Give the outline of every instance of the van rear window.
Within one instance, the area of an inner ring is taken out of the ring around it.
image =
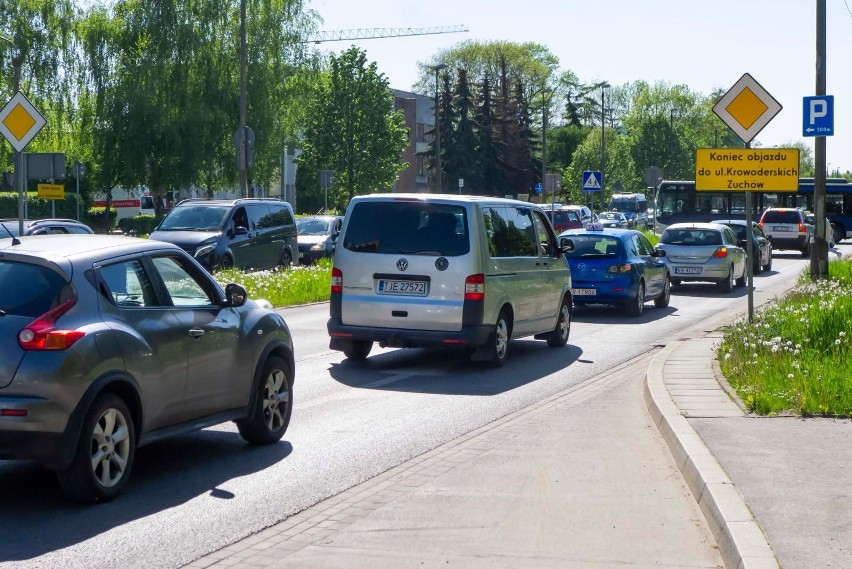
[[[464,207],[451,204],[441,204],[419,201],[358,202],[352,209],[343,240],[344,248],[351,251],[371,253],[440,256],[455,256],[467,254],[470,249],[466,211]]]

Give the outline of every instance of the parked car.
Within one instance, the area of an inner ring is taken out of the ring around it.
[[[839,233],[827,217],[825,220],[825,237],[828,242],[830,248],[833,248],[837,242],[837,234]],[[813,236],[816,235],[816,220],[814,212],[804,211],[804,217],[805,223],[808,228],[810,235],[810,243],[813,244]]]
[[[597,214],[594,214],[589,207],[581,205],[565,205],[562,209],[576,211],[580,217],[583,228],[587,224],[598,220]]]
[[[796,208],[768,208],[762,214],[759,224],[765,235],[772,243],[773,249],[784,250],[798,250],[804,258],[810,255],[811,232],[806,225],[803,210]]]
[[[71,499],[89,502],[109,501],[121,492],[129,481],[138,446],[226,421],[235,421],[242,437],[250,443],[270,444],[282,439],[291,417],[294,364],[292,340],[286,323],[267,302],[248,300],[244,287],[232,283],[223,288],[194,260],[174,244],[122,236],[84,235],[21,237],[18,245],[0,239],[0,459],[30,459],[56,471],[61,487]]]
[[[572,293],[575,305],[594,304],[623,305],[629,315],[639,317],[643,312],[645,303],[653,299],[656,306],[662,308],[670,304],[670,277],[664,251],[654,249],[649,240],[640,231],[624,229],[608,229],[599,224],[589,224],[586,229],[569,230],[559,235],[560,242],[568,238],[571,242],[570,251],[564,255],[571,269],[572,281]]]
[[[759,274],[762,270],[770,271],[772,266],[772,244],[765,236],[762,230],[758,224],[752,222],[752,245],[754,254],[752,274]],[[747,226],[745,220],[731,219],[733,220],[720,220],[716,222],[728,226],[735,232],[737,240],[742,248],[746,250],[746,244]]]
[[[471,350],[473,359],[501,366],[507,358],[510,339],[528,336],[546,340],[551,347],[562,347],[568,342],[572,313],[570,270],[545,212],[533,204],[507,199],[439,194],[375,194],[355,197],[349,204],[333,260],[329,328],[331,349],[343,351],[348,359],[361,360],[367,357],[374,342],[391,347],[420,347],[433,346]]]
[[[598,222],[606,228],[619,228],[626,229],[631,225],[624,214],[617,212],[601,212],[598,216]]]
[[[264,269],[290,265],[298,255],[297,232],[292,207],[287,202],[270,198],[245,198],[233,200],[185,200],[173,208],[148,238],[173,243],[193,256],[208,270],[222,269],[230,267]]]
[[[551,204],[544,204],[542,207],[551,222],[554,229],[557,233],[570,229],[583,227],[583,224],[577,211],[572,209],[567,209],[560,204],[553,205]]]
[[[24,235],[63,234],[94,234],[93,230],[87,225],[81,222],[71,219],[65,219],[58,218],[54,219],[24,220]],[[5,219],[0,222],[5,229],[0,231],[0,239],[9,236],[19,236],[19,219]]]
[[[734,286],[746,286],[746,253],[738,244],[735,233],[729,226],[713,223],[677,223],[668,226],[663,232],[656,248],[665,251],[673,286],[688,281],[709,281],[717,283],[722,292],[730,292]]]
[[[299,262],[305,265],[309,265],[321,258],[328,258],[333,255],[342,223],[343,216],[304,216],[296,219]]]

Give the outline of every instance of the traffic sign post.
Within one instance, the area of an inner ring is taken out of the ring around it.
[[[24,231],[23,221],[26,214],[25,209],[26,203],[25,196],[24,163],[23,150],[47,122],[44,117],[39,113],[22,92],[18,91],[18,72],[16,68],[15,83],[14,88],[16,92],[7,104],[0,111],[0,131],[14,148],[14,164],[19,206],[19,232],[22,236]]]
[[[834,97],[829,95],[823,96],[803,97],[803,136],[807,137],[834,136]]]
[[[584,192],[601,192],[603,184],[602,175],[601,171],[584,171],[582,179],[582,189]],[[594,193],[591,193],[591,210],[594,215]]]
[[[745,202],[746,234],[751,236],[753,218],[751,189],[763,189],[764,178],[775,173],[781,180],[778,185],[784,187],[789,185],[789,171],[795,170],[795,186],[792,191],[798,188],[798,151],[796,151],[796,162],[794,167],[789,164],[789,157],[785,158],[779,154],[779,159],[774,165],[788,164],[779,168],[773,168],[773,161],[764,164],[760,154],[754,154],[750,147],[751,140],[781,111],[782,107],[750,74],[745,73],[714,106],[713,111],[745,142],[747,157],[728,155],[730,164],[751,156],[750,164],[743,163],[737,166],[714,168],[708,161],[699,166],[698,157],[699,151],[696,151],[696,190],[699,189],[699,175],[707,177],[715,174],[730,175],[727,179],[731,185],[728,189],[734,191],[745,191]],[[752,239],[746,239],[747,262],[746,267],[747,280],[748,316],[749,322],[753,321],[753,246]],[[720,149],[707,150],[707,161],[724,155]],[[721,183],[718,179],[713,183]]]

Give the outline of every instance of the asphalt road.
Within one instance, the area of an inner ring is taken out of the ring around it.
[[[583,380],[606,371],[676,337],[696,323],[708,330],[732,314],[746,315],[746,292],[742,287],[725,296],[708,283],[677,287],[668,308],[659,310],[649,303],[641,319],[622,317],[618,309],[603,307],[577,309],[568,346],[554,351],[541,341],[523,340],[511,343],[508,363],[500,370],[484,369],[461,358],[436,350],[375,350],[363,366],[343,361],[342,354],[330,351],[325,327],[327,304],[281,310],[293,331],[296,350],[295,408],[288,433],[280,444],[263,448],[247,447],[230,423],[140,449],[128,491],[113,503],[84,508],[64,501],[52,474],[30,463],[0,461],[0,515],[5,531],[0,546],[0,567],[177,567],[266,527],[399,464],[521,408],[532,405]],[[774,260],[772,272],[755,277],[756,298],[773,297],[795,280],[808,263],[798,255],[781,253]],[[852,252],[851,245],[842,245],[844,252]]]

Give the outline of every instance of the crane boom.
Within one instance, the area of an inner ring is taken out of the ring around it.
[[[318,31],[315,36],[305,40],[301,43],[314,43],[318,44],[322,42],[333,41],[340,41],[360,39],[371,39],[395,37],[425,35],[466,32],[470,31],[466,27],[462,25],[456,26],[447,26],[412,28],[369,28],[323,31]]]

